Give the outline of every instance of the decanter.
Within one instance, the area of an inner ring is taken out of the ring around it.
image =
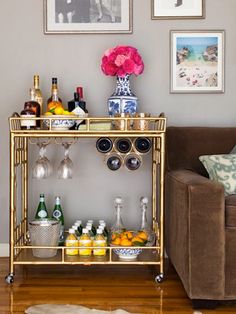
[[[123,203],[123,199],[120,197],[116,197],[114,203],[116,211],[116,220],[112,227],[111,228],[111,233],[120,233],[125,230],[125,228],[122,219],[121,215],[121,211]]]
[[[150,226],[147,221],[147,210],[148,198],[146,197],[142,197],[140,198],[141,216],[141,222],[140,231],[142,231],[146,233],[147,237],[147,245],[153,245],[155,240],[155,234]]]

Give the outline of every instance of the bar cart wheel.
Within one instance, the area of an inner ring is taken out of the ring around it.
[[[161,273],[155,277],[155,282],[158,283],[162,283],[164,279],[164,275],[165,274]]]
[[[11,284],[14,282],[14,275],[10,273],[10,274],[5,277],[5,279],[6,283]]]

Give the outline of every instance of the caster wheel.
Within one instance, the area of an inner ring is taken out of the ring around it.
[[[160,283],[163,282],[164,278],[164,274],[162,273],[160,274],[155,277],[155,281],[156,283]]]
[[[9,275],[5,277],[5,279],[6,283],[11,284],[14,282],[14,276],[11,274],[9,274]]]

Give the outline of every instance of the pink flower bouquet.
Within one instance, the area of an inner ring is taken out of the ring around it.
[[[130,75],[133,74],[138,75],[142,74],[144,68],[144,64],[142,59],[136,48],[129,46],[116,46],[118,47],[111,48],[106,51],[102,59],[101,68],[104,74],[106,75],[123,77],[128,74]]]

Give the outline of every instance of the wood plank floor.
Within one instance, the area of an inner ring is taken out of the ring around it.
[[[121,308],[132,313],[155,313],[159,314],[172,313],[180,314],[191,313],[201,314],[222,313],[236,313],[236,306],[221,305],[215,310],[203,310],[194,312],[179,279],[177,275],[171,266],[167,266],[166,271],[166,277],[163,283],[158,285],[154,283],[154,278],[158,271],[153,267],[141,266],[70,266],[25,266],[17,267],[15,279],[13,285],[8,285],[5,281],[5,275],[8,274],[8,258],[0,258],[0,314],[16,313],[22,314],[26,308],[32,305],[45,303],[76,304],[104,310],[112,310]]]

